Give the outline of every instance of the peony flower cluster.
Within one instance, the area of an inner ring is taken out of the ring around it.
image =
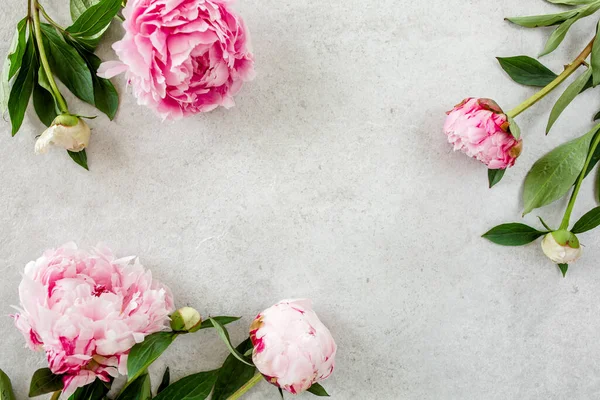
[[[40,258],[27,264],[19,290],[21,305],[18,313],[13,316],[17,327],[22,332],[30,349],[45,351],[49,367],[54,374],[62,376],[64,385],[63,394],[66,398],[79,387],[92,383],[96,378],[106,381],[121,374],[126,374],[127,354],[132,346],[143,341],[146,335],[169,328],[169,315],[175,307],[170,290],[153,279],[150,271],[146,271],[135,257],[116,259],[108,248],[100,246],[90,252],[78,249],[75,244],[70,243],[58,248],[46,251]]]
[[[252,359],[257,368],[269,382],[291,393],[296,394],[307,390],[315,383],[327,378],[333,373],[337,347],[330,332],[312,309],[312,303],[308,300],[284,300],[262,312],[256,318],[250,328],[250,337],[254,347]]]
[[[210,111],[220,106],[230,108],[235,104],[233,97],[241,88],[244,82],[252,80],[254,76],[253,61],[249,35],[243,20],[231,9],[229,0],[129,0],[123,12],[125,17],[124,28],[126,32],[124,38],[112,45],[120,60],[102,63],[98,71],[99,76],[109,78],[124,72],[140,104],[150,107],[165,119],[174,120],[197,113]]]
[[[522,140],[516,138],[511,134],[508,119],[501,109],[494,101],[488,99],[468,98],[449,111],[444,127],[444,131],[450,143],[454,145],[454,151],[459,150],[487,165],[489,169],[505,169],[513,166],[522,149]]]

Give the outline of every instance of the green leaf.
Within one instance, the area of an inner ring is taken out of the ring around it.
[[[113,120],[118,109],[119,101],[119,97],[116,89],[110,80],[98,77],[96,73],[102,61],[94,54],[83,49],[78,50],[86,62],[89,68],[92,72],[93,85],[94,89],[94,101],[96,108],[106,114],[110,120]]]
[[[245,384],[254,377],[256,369],[254,366],[249,366],[237,360],[237,358],[230,354],[226,359],[219,371],[219,373],[213,390],[212,400],[223,400],[227,399]],[[252,349],[252,341],[248,338],[235,348],[240,354],[244,354],[248,351]]]
[[[581,137],[559,146],[544,156],[535,163],[529,172],[525,180],[523,197],[524,203],[524,214],[527,214],[533,210],[551,203],[565,195],[569,190],[581,172],[585,163],[591,140],[600,127],[598,124],[594,129]]]
[[[109,391],[109,387],[106,386],[104,382],[97,379],[94,382],[83,387],[78,388],[73,395],[69,396],[69,400],[103,400]]]
[[[93,5],[83,12],[71,26],[65,30],[77,39],[92,40],[90,51],[96,45],[100,35],[107,29],[113,19],[121,9],[122,0],[103,0]]]
[[[127,364],[128,374],[128,381],[132,381],[138,378],[148,367],[151,364],[170,346],[178,335],[172,332],[158,332],[146,337],[144,341],[133,346],[129,353]]]
[[[41,29],[44,35],[44,42],[49,54],[49,62],[53,72],[65,85],[74,94],[82,100],[92,105],[95,105],[92,75],[86,63],[73,46],[65,42],[61,36],[59,36],[52,26],[46,24],[42,24]]]
[[[150,376],[146,373],[141,375],[127,386],[125,388],[119,395],[116,400],[147,400],[152,399],[151,386]]]
[[[540,54],[540,57],[548,54],[554,51],[561,44],[570,28],[580,18],[574,17],[564,22],[555,29],[552,33],[547,41],[545,46],[543,50]]]
[[[506,169],[488,169],[488,174],[489,188],[491,188],[501,181],[506,171]]]
[[[581,91],[591,76],[593,70],[588,69],[573,82],[569,85],[565,91],[559,98],[553,108],[550,114],[549,120],[546,129],[546,133],[547,135],[558,118],[566,108],[575,98]]]
[[[8,376],[0,369],[0,400],[15,400],[15,398],[11,382]]]
[[[209,318],[216,330],[219,335],[228,348],[231,354],[243,363],[250,366],[255,366],[251,362],[246,359],[243,355],[234,348],[232,344],[228,333],[225,327],[216,320],[212,318]]]
[[[24,18],[18,23],[17,28],[17,35],[16,48],[9,52],[8,58],[10,61],[10,67],[8,76],[9,80],[13,77],[20,68],[22,64],[23,57],[25,53],[27,45],[26,37],[27,25],[27,18]]]
[[[600,225],[600,207],[596,207],[581,217],[579,221],[575,224],[571,230],[572,233],[577,234],[586,232],[591,230],[595,228]]]
[[[564,279],[565,276],[566,278],[566,274],[568,270],[568,264],[558,264],[558,266],[562,273]]]
[[[516,122],[513,117],[507,115],[507,119],[509,123],[509,130],[515,139],[519,139],[521,136],[521,131],[519,126]]]
[[[284,396],[283,391],[281,388],[282,387],[279,387],[277,388],[280,395],[280,398],[283,400],[284,400]]]
[[[593,72],[593,86],[597,86],[600,82],[600,39],[598,34],[595,39],[594,42],[591,55],[591,68]],[[600,20],[599,22],[596,31],[597,34],[600,30]]]
[[[169,386],[170,382],[170,371],[169,367],[167,367],[164,373],[162,378],[161,383],[158,388],[157,393],[157,394],[161,392]]]
[[[33,96],[33,100],[34,108],[41,122],[45,125],[49,127],[58,114],[57,113],[55,108],[54,99],[52,95],[44,89],[37,83],[34,87]]]
[[[87,157],[86,150],[84,149],[78,152],[74,152],[67,150],[68,153],[72,160],[79,165],[85,169],[89,171],[89,168],[87,162]]]
[[[571,5],[581,5],[590,4],[596,1],[597,0],[545,0],[547,1],[554,4]]]
[[[532,242],[538,238],[546,234],[548,232],[542,232],[524,224],[518,223],[509,223],[496,226],[481,236],[497,244],[505,246],[521,246]]]
[[[215,320],[221,324],[222,326],[227,325],[240,319],[240,317],[222,316],[216,316],[202,322],[201,325],[200,329],[205,329],[214,327],[213,326],[213,324],[211,320]]]
[[[579,20],[595,13],[600,7],[600,2],[593,2],[588,5],[583,7],[578,8],[575,10],[576,15],[568,19],[560,25],[558,27],[551,35],[547,42],[544,51],[539,55],[542,56],[548,54],[555,50],[560,44],[563,40],[566,34],[572,25]]]
[[[203,400],[207,398],[211,392],[217,378],[218,370],[212,370],[214,371],[202,372],[188,376],[172,384],[154,398],[156,400]]]
[[[29,397],[33,397],[62,390],[63,384],[62,376],[58,375],[54,375],[49,368],[44,368],[36,370],[33,375],[31,380],[29,392]]]
[[[575,10],[571,10],[563,12],[554,14],[519,17],[510,17],[505,19],[518,25],[529,28],[533,28],[545,26],[550,26],[560,24],[577,15],[579,11]]]
[[[600,119],[600,111],[594,115],[593,120],[594,121],[596,121]]]
[[[314,383],[307,391],[317,396],[324,397],[329,397],[329,395],[323,387],[318,383]]]
[[[79,18],[80,15],[84,13],[87,9],[100,2],[100,0],[70,0],[70,11],[72,20],[75,21]]]
[[[22,66],[11,90],[8,103],[8,109],[12,125],[12,135],[14,136],[21,127],[28,104],[33,90],[37,68],[37,60],[35,56],[35,49],[32,37],[30,37],[27,43],[27,47],[25,53]]]
[[[513,57],[505,57],[507,58],[497,57],[497,59],[501,66],[514,81],[521,84],[538,87],[543,87],[547,85],[555,79],[557,75],[538,61],[537,60],[527,56],[517,56]]]
[[[600,160],[600,146],[597,146],[592,155],[590,159],[590,162],[586,171],[585,176],[584,178],[588,176],[592,171]],[[588,156],[594,141],[600,133],[600,131],[598,131],[594,136],[592,140],[590,145],[590,149],[588,151]]]
[[[538,218],[543,226],[549,231],[554,231],[554,230],[550,228],[548,224],[541,218],[543,217],[538,216]]]

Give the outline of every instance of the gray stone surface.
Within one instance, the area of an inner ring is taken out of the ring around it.
[[[18,302],[17,289],[23,266],[45,249],[73,240],[86,247],[103,240],[121,256],[137,254],[155,276],[174,288],[178,305],[193,305],[205,314],[240,314],[245,318],[231,328],[232,337],[241,341],[254,314],[282,298],[309,297],[339,343],[337,370],[325,384],[334,399],[585,399],[600,397],[599,328],[600,279],[598,233],[584,234],[585,256],[563,280],[557,268],[544,258],[538,244],[515,250],[490,245],[479,236],[494,224],[520,219],[522,179],[533,162],[552,147],[590,129],[592,113],[600,107],[597,92],[589,91],[565,112],[548,138],[543,134],[550,98],[519,119],[525,138],[525,153],[497,189],[487,190],[485,169],[478,163],[452,151],[441,133],[445,111],[466,96],[488,96],[510,109],[533,91],[511,83],[493,57],[538,53],[549,30],[530,31],[510,26],[501,19],[510,14],[538,14],[555,8],[544,1],[383,0],[376,2],[353,0],[263,0],[236,4],[252,31],[258,78],[243,89],[232,111],[221,110],[176,123],[162,123],[148,110],[138,106],[121,78],[116,79],[123,103],[114,123],[101,116],[93,122],[89,174],[75,165],[60,150],[39,158],[33,155],[34,140],[44,129],[30,109],[21,132],[11,139],[7,122],[0,128],[0,306],[6,316]],[[214,333],[207,332],[180,339],[153,368],[156,375],[168,364],[176,377],[218,366],[227,352]],[[45,363],[43,354],[26,351],[22,338],[7,316],[0,326],[0,367],[11,374],[19,400],[25,398],[30,374]],[[594,32],[594,19],[578,23],[559,51],[544,60],[556,70],[578,53]],[[1,7],[0,51],[6,52],[14,23],[25,14],[25,0],[8,0]],[[539,214],[555,225],[565,204],[559,202],[524,219],[534,225]],[[48,11],[66,24],[68,0],[45,0]],[[592,182],[588,182],[574,212],[577,218],[593,205]],[[278,399],[278,393],[264,382],[247,399]],[[122,34],[116,23],[100,50],[104,59],[113,57],[109,44]],[[85,115],[94,111],[69,96],[71,107]]]

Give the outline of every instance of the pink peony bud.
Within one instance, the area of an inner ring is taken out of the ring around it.
[[[55,374],[62,375],[64,386],[63,395],[66,399],[79,387],[87,385],[97,379],[106,382],[120,374],[126,374],[127,355],[132,346],[143,341],[146,335],[169,328],[169,315],[174,308],[172,295],[168,288],[153,280],[150,271],[146,271],[135,257],[116,259],[108,248],[100,247],[88,252],[77,248],[76,244],[70,243],[56,249],[48,250],[39,258],[27,264],[19,290],[21,305],[20,312],[13,316],[16,326],[22,332],[30,349],[44,351],[51,371]]]
[[[260,313],[253,322],[250,328],[250,337],[254,347],[252,361],[269,382],[293,394],[300,393],[310,388],[313,384],[329,377],[334,369],[336,351],[337,347],[331,333],[314,312],[310,300],[284,300]]]
[[[494,101],[489,99],[467,98],[448,112],[444,127],[444,131],[450,143],[454,145],[454,150],[460,150],[469,156],[475,158],[485,164],[490,169],[505,169],[513,166],[522,149],[522,139],[517,139],[510,133],[508,118]]]

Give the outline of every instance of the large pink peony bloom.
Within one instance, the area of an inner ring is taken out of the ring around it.
[[[146,335],[168,328],[170,314],[174,308],[173,298],[168,288],[153,280],[150,271],[146,271],[135,257],[115,259],[110,250],[100,246],[90,252],[79,250],[75,244],[69,243],[55,250],[48,250],[38,259],[27,264],[19,290],[21,308],[14,318],[17,327],[23,334],[29,347],[34,350],[44,350],[51,370],[55,374],[63,376],[64,388],[63,393],[67,397],[80,387],[93,382],[97,378],[106,381],[119,374],[126,374],[127,354],[133,345],[143,341]]]
[[[243,21],[230,7],[231,0],[129,0],[123,12],[126,19],[124,25],[126,33],[123,39],[112,45],[121,61],[110,61],[102,64],[97,72],[99,76],[109,78],[125,71],[139,104],[153,108],[165,119],[177,119],[197,113],[210,111],[220,106],[229,108],[235,105],[233,97],[245,82],[253,79],[254,73],[249,34]]]
[[[256,318],[250,328],[250,337],[254,347],[252,361],[269,382],[293,394],[300,393],[310,388],[312,384],[328,378],[334,370],[335,358],[337,346],[330,332],[312,309],[312,303],[308,300],[284,300],[262,312]]]
[[[522,149],[522,140],[515,138],[510,132],[508,119],[497,104],[491,100],[487,99],[467,98],[447,113],[448,115],[445,123],[444,130],[449,142],[454,145],[454,150],[459,150],[487,165],[489,169],[505,169],[513,166]]]

